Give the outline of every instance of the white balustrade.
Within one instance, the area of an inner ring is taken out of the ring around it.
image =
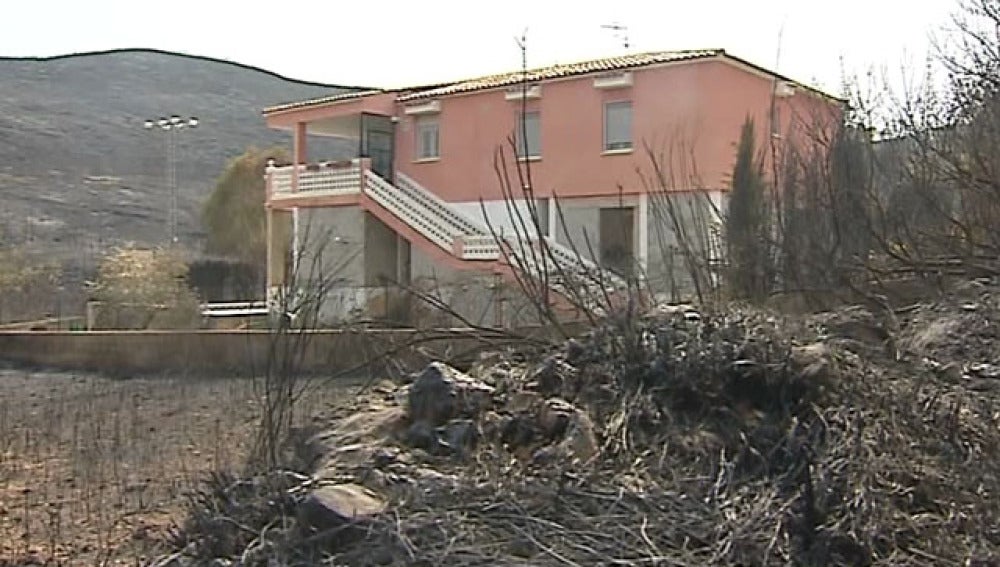
[[[373,200],[399,218],[405,223],[442,248],[451,253],[453,249],[455,237],[463,235],[462,231],[422,203],[416,200],[407,192],[401,191],[370,170],[365,170],[365,178],[364,191]]]
[[[401,173],[397,173],[396,178],[397,187],[450,223],[460,230],[463,234],[474,235],[489,235],[488,231],[477,223],[460,213],[448,203],[430,191],[420,185],[411,178]]]
[[[326,195],[339,195],[358,194],[361,189],[361,167],[358,160],[353,160],[349,163],[324,163],[306,166],[298,165],[298,183],[297,192],[315,194],[320,193]],[[292,194],[292,178],[293,166],[269,168],[268,172],[272,196],[283,197]]]
[[[271,193],[276,195],[283,193],[291,192],[292,186],[292,169],[290,165],[287,167],[273,167],[268,170],[268,177]]]
[[[498,260],[501,256],[501,250],[499,245],[492,235],[468,235],[463,237],[462,259],[469,260]]]

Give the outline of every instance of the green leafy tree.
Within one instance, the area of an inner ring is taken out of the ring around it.
[[[729,262],[729,283],[732,293],[737,297],[758,301],[764,298],[768,289],[768,259],[768,218],[765,200],[765,182],[763,174],[763,163],[757,154],[754,121],[748,117],[742,126],[732,180],[732,188],[726,222],[726,228]]]
[[[215,189],[204,206],[202,216],[208,235],[207,247],[208,251],[244,261],[262,267],[266,260],[266,219],[264,206],[265,198],[265,171],[269,161],[288,162],[287,152],[283,148],[260,149],[251,147],[241,155],[231,160],[218,180]]]

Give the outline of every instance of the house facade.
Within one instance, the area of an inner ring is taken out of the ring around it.
[[[393,90],[373,90],[273,106],[263,111],[268,126],[293,133],[293,164],[271,166],[267,172],[268,290],[272,294],[322,274],[333,274],[326,313],[331,320],[364,311],[393,287],[437,286],[470,321],[500,325],[516,319],[514,301],[499,291],[511,277],[510,251],[543,237],[569,264],[640,274],[651,289],[683,295],[686,278],[680,251],[693,240],[709,255],[719,255],[718,244],[704,239],[719,230],[718,212],[724,210],[741,127],[748,117],[754,120],[765,161],[804,138],[813,124],[839,122],[841,101],[717,49],[637,54],[507,73],[440,85]],[[310,137],[337,136],[357,142],[355,158],[334,163],[309,153]]]

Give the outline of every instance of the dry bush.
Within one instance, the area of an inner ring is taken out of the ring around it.
[[[125,247],[106,255],[99,268],[97,280],[93,290],[93,297],[99,305],[96,323],[97,328],[126,329],[190,329],[200,327],[201,319],[198,297],[186,283],[187,266],[182,257],[175,251],[163,249],[144,249],[133,247]]]
[[[22,248],[14,247],[0,247],[0,323],[10,321],[36,319],[40,318],[52,309],[51,297],[55,294],[60,273],[60,267],[49,260],[34,257]]]
[[[490,403],[456,406],[456,417],[441,427],[471,422],[479,436],[466,452],[451,444],[431,449],[411,445],[405,389],[384,388],[345,407],[319,438],[333,442],[321,475],[339,482],[360,482],[391,499],[387,513],[325,532],[311,532],[296,513],[316,479],[283,473],[282,499],[257,491],[261,479],[228,479],[208,484],[191,504],[189,531],[181,532],[173,565],[197,564],[221,557],[240,557],[248,564],[316,565],[649,564],[690,565],[990,565],[1000,559],[996,497],[1000,484],[990,465],[1000,454],[1000,424],[991,400],[1000,371],[977,362],[996,355],[997,293],[989,290],[975,298],[975,311],[962,303],[922,307],[898,336],[908,345],[900,352],[886,346],[887,331],[862,310],[845,310],[789,326],[766,313],[749,310],[708,313],[686,310],[623,326],[611,321],[541,357],[522,362],[510,353],[472,370],[492,391]],[[540,410],[554,397],[589,415],[600,452],[596,457],[569,450],[561,437],[548,437]],[[942,316],[977,330],[976,348],[962,350],[944,333],[928,334]],[[946,369],[945,360],[965,367],[966,377]],[[374,433],[340,439],[355,427]],[[350,459],[337,451],[351,446]]]

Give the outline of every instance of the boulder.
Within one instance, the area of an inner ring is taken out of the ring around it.
[[[360,485],[354,483],[321,486],[313,490],[299,506],[298,513],[302,524],[314,530],[321,531],[371,519],[385,511],[388,503],[372,491]]]
[[[425,421],[436,426],[442,425],[451,419],[461,415],[474,416],[491,406],[494,390],[491,386],[475,380],[453,368],[440,362],[434,362],[427,366],[414,380],[409,388],[407,403],[409,416],[412,421]]]

